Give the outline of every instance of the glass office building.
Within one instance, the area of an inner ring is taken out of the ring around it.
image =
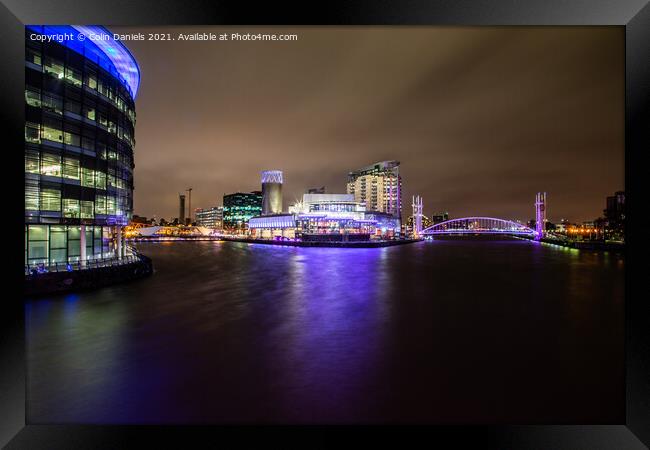
[[[228,194],[223,196],[223,229],[233,232],[244,232],[247,228],[248,222],[251,217],[260,215],[262,211],[262,191],[254,191],[247,193],[239,193]]]
[[[133,188],[135,108],[134,102],[140,79],[139,66],[124,44],[112,39],[112,34],[102,26],[26,26],[25,93],[25,265],[48,264],[120,256],[125,252],[121,230],[130,220],[133,207]],[[76,38],[81,32],[87,37],[84,41]],[[91,33],[101,39],[90,39]]]

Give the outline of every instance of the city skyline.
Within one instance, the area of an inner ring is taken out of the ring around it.
[[[192,206],[200,209],[221,204],[222,194],[259,190],[259,175],[262,170],[277,169],[285,172],[284,205],[289,205],[309,188],[326,186],[328,192],[345,192],[348,172],[382,160],[400,160],[404,200],[419,194],[424,198],[424,214],[448,210],[452,216],[487,215],[528,220],[534,216],[534,194],[543,190],[549,195],[549,219],[591,220],[602,214],[604,198],[623,187],[623,32],[614,28],[449,28],[419,27],[414,29],[338,27],[334,29],[307,27],[273,27],[273,31],[298,33],[298,42],[128,42],[129,48],[141,65],[143,82],[137,100],[135,213],[144,216],[173,217],[178,207],[178,191],[193,186]],[[113,27],[115,32],[157,31],[232,31],[240,27]]]

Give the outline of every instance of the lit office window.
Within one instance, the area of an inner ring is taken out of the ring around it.
[[[43,153],[41,160],[41,175],[56,176],[61,176],[61,159],[60,155],[58,155],[47,153]]]
[[[96,171],[95,174],[95,188],[104,190],[106,189],[106,185],[107,177],[105,173],[100,171]]]
[[[61,129],[55,128],[48,124],[44,124],[42,130],[42,139],[63,143],[63,134]]]
[[[45,73],[49,74],[59,79],[64,79],[64,67],[63,63],[51,58],[47,57],[44,60],[43,68]]]
[[[41,107],[41,99],[40,90],[33,88],[30,88],[26,89],[25,94],[26,103],[31,106],[37,107]]]
[[[97,90],[97,78],[95,74],[88,74],[86,77],[86,84],[89,88],[93,90]]]
[[[63,198],[63,216],[67,218],[80,218],[80,204],[79,200],[75,199],[71,199]]]
[[[25,141],[33,143],[40,143],[40,124],[29,122],[27,122],[25,128]]]
[[[91,187],[95,187],[94,172],[94,170],[86,168],[81,168],[81,182],[82,186]]]
[[[62,175],[64,178],[73,179],[79,180],[80,176],[80,163],[78,159],[69,157],[65,157],[63,160],[63,168]]]
[[[106,213],[106,196],[97,194],[95,198],[95,212],[96,214],[105,215]]]
[[[65,76],[66,80],[70,82],[74,85],[80,87],[81,87],[82,83],[82,79],[81,72],[73,68],[68,67],[65,71]]]
[[[25,210],[39,210],[39,182],[36,180],[31,180],[27,179],[25,182]]]
[[[25,172],[32,173],[39,173],[39,167],[40,159],[38,150],[29,148],[25,150]]]
[[[40,195],[40,209],[44,211],[61,211],[61,192],[57,189],[46,188],[41,190]]]
[[[93,218],[94,216],[94,202],[90,201],[81,201],[81,218]]]

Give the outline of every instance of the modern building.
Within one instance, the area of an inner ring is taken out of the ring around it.
[[[217,206],[209,208],[203,209],[199,208],[195,210],[196,222],[197,227],[204,227],[212,229],[223,229],[223,206]]]
[[[181,224],[185,224],[185,195],[183,194],[179,194],[179,208],[178,223]]]
[[[261,172],[262,196],[262,215],[279,214],[282,212],[282,195],[283,173],[278,170],[270,170]]]
[[[431,224],[435,224],[443,222],[449,220],[449,216],[448,212],[440,212],[442,213],[433,214],[431,217]]]
[[[246,193],[240,192],[229,194],[223,196],[223,228],[228,231],[235,232],[243,232],[247,229],[249,218],[260,215],[262,211],[262,191],[254,191]]]
[[[399,231],[399,219],[387,213],[366,210],[365,204],[356,201],[353,194],[303,194],[302,200],[289,207],[289,213],[254,217],[249,220],[249,228],[252,237],[266,239],[296,238],[305,241],[360,241],[372,239],[388,238],[396,236]]]
[[[347,193],[354,195],[355,201],[364,203],[368,211],[376,211],[389,214],[401,220],[402,211],[401,196],[401,177],[399,173],[399,167],[400,163],[397,161],[384,161],[370,165],[349,173],[347,185]]]
[[[605,232],[605,237],[608,239],[624,240],[625,234],[625,191],[618,191],[612,196],[608,196],[606,200],[606,209],[603,211],[605,220],[604,226]]]
[[[81,261],[83,265],[87,259],[122,256],[124,252],[122,229],[130,220],[133,208],[133,189],[135,110],[135,100],[140,80],[139,65],[122,42],[113,40],[111,32],[100,26],[47,26],[26,26],[25,101],[25,265]],[[102,36],[101,40],[77,40],[78,34]]]

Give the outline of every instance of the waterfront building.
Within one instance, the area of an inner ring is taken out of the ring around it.
[[[196,220],[196,225],[199,227],[204,227],[212,229],[223,229],[223,206],[217,206],[209,208],[203,209],[199,208],[195,210]]]
[[[183,224],[185,224],[185,195],[183,194],[179,194],[179,208],[178,223]]]
[[[26,26],[25,101],[25,265],[73,262],[104,257],[124,256],[122,229],[130,221],[133,207],[133,192],[135,101],[140,79],[139,66],[122,42],[113,40],[109,31],[99,26],[31,26]],[[64,40],[58,43],[56,35],[101,34],[108,36],[107,40]],[[31,39],[32,34],[47,36],[53,39]]]
[[[353,194],[303,194],[302,200],[289,207],[289,213],[255,217],[250,219],[249,226],[252,237],[265,239],[278,238],[298,238],[302,240],[353,241],[395,237],[399,232],[399,219],[390,214],[376,211],[367,211],[364,203],[356,201]]]
[[[262,191],[254,191],[246,193],[240,192],[229,194],[223,196],[223,228],[228,231],[235,232],[243,232],[247,229],[249,218],[260,215],[262,211]]]
[[[437,224],[449,220],[449,216],[448,212],[442,212],[437,214],[433,214],[431,218],[431,224]]]
[[[262,196],[262,215],[280,214],[282,211],[282,195],[283,173],[278,170],[270,170],[261,172]]]
[[[604,211],[604,224],[605,238],[607,239],[624,240],[625,232],[625,191],[618,191],[612,196],[608,196],[606,200],[606,208]]]
[[[384,161],[370,165],[349,173],[347,185],[347,193],[354,195],[355,201],[364,203],[368,211],[376,211],[390,214],[401,220],[402,209],[401,198],[401,177],[399,174],[399,167],[400,163],[397,161]]]

